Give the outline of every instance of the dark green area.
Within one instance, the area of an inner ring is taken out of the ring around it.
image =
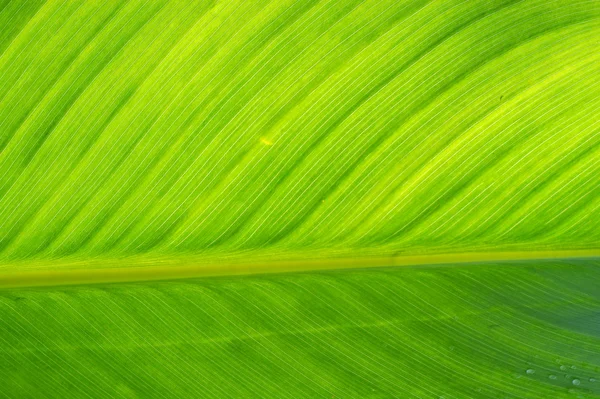
[[[256,276],[212,278],[200,280],[60,288],[4,290],[0,302],[0,395],[12,398],[66,397],[145,397],[410,398],[521,398],[600,397],[600,291],[600,260],[580,261],[536,261],[359,270]]]

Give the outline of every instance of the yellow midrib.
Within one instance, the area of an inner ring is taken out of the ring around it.
[[[144,281],[171,280],[206,277],[295,272],[401,266],[414,266],[482,262],[528,260],[582,258],[600,258],[600,249],[585,250],[521,251],[454,253],[422,255],[408,255],[394,256],[296,260],[252,262],[220,262],[188,264],[183,263],[170,266],[115,267],[111,268],[71,269],[31,271],[0,272],[0,288],[32,287],[116,283]]]

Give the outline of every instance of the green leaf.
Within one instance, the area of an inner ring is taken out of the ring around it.
[[[600,397],[599,275],[600,237],[600,2],[573,0],[416,0],[124,1],[0,0],[0,396],[12,397],[512,397],[543,398],[568,396]]]

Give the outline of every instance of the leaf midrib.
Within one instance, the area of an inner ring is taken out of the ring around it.
[[[583,250],[527,251],[449,253],[420,255],[410,255],[371,257],[362,257],[314,258],[277,261],[217,261],[195,262],[185,259],[175,260],[164,266],[154,266],[148,261],[145,266],[139,266],[139,260],[125,259],[114,261],[107,260],[107,267],[103,268],[97,267],[85,268],[85,265],[59,269],[0,271],[0,289],[23,287],[40,287],[138,282],[149,281],[190,279],[194,278],[299,272],[382,267],[419,266],[465,263],[518,261],[527,260],[548,260],[596,258],[600,257],[600,249],[587,249]],[[158,259],[155,264],[161,263]]]

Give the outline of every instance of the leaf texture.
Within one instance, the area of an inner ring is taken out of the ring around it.
[[[197,398],[600,398],[600,2],[591,0],[110,0],[0,0],[0,398]]]
[[[42,5],[9,3],[1,12],[8,29],[0,58],[0,258],[7,264],[20,259],[159,257],[195,256],[316,251],[326,256],[340,251],[389,253],[524,249],[598,248],[599,163],[598,2],[585,1],[347,1],[203,2],[47,2]]]

